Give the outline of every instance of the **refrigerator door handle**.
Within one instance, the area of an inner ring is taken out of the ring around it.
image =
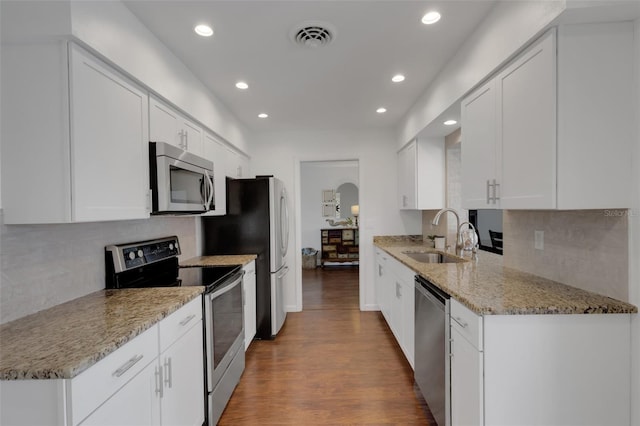
[[[279,279],[283,278],[288,272],[290,267],[286,266],[282,268],[280,273],[278,274],[276,278]]]
[[[280,198],[280,221],[281,241],[280,241],[282,253],[282,257],[286,256],[288,248],[289,228],[289,215],[287,203],[287,199],[286,192],[283,188]]]

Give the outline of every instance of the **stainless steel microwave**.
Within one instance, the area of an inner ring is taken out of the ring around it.
[[[201,213],[215,209],[215,195],[213,177],[213,163],[196,155],[164,142],[150,142],[149,147],[150,171],[150,188],[152,192],[152,214],[189,213]]]

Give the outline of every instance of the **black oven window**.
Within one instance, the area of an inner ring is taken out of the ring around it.
[[[216,368],[232,346],[235,341],[242,332],[243,328],[243,315],[242,286],[238,285],[231,290],[217,297],[213,301],[213,319],[214,363],[214,369]]]

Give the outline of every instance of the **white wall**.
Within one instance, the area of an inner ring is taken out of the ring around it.
[[[636,137],[635,150],[633,154],[634,176],[631,183],[633,194],[633,205],[629,219],[629,301],[640,308],[640,118],[640,70],[640,18],[635,23],[635,62],[636,68],[635,72],[636,80],[635,84],[636,102],[636,110],[634,115],[636,119]],[[631,425],[640,426],[640,314],[634,314],[632,321],[632,375],[631,379],[632,387],[632,404]]]
[[[320,250],[321,244],[320,229],[331,227],[326,221],[327,218],[322,216],[321,205],[321,190],[331,189],[336,190],[342,183],[352,183],[359,187],[359,169],[357,161],[325,161],[321,162],[304,162],[301,167],[301,195],[300,199],[301,209],[301,247],[310,247]],[[343,213],[347,211],[347,216],[351,216],[349,206],[343,204],[341,208]]]
[[[256,174],[272,174],[283,180],[291,196],[290,209],[294,212],[291,227],[290,251],[287,257],[287,262],[295,273],[288,275],[285,284],[287,310],[294,311],[302,309],[301,278],[301,228],[299,220],[301,209],[299,194],[300,161],[359,160],[360,219],[360,308],[368,310],[377,309],[373,280],[374,268],[373,235],[421,234],[421,215],[419,211],[401,212],[397,207],[397,175],[396,150],[393,131],[375,131],[348,132],[330,131],[317,133],[305,132],[287,132],[259,135],[251,148],[253,155],[252,168]]]
[[[105,288],[105,271],[104,246],[176,235],[181,242],[182,254],[179,259],[187,259],[196,255],[196,221],[194,217],[157,217],[141,220],[51,225],[3,225],[1,210],[0,213],[0,323],[4,323]]]
[[[398,128],[397,141],[398,147],[401,147],[413,138],[424,128],[452,105],[460,100],[462,96],[483,80],[511,57],[562,13],[566,6],[565,1],[513,1],[499,2],[442,70],[405,116]]]

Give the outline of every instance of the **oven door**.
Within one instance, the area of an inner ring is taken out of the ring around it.
[[[212,204],[213,198],[213,183],[209,172],[205,169],[183,161],[166,156],[157,156],[156,160],[157,180],[157,208],[153,208],[155,212],[202,212],[208,210],[208,206]]]
[[[242,273],[239,273],[221,286],[215,289],[210,293],[205,295],[205,316],[206,322],[205,327],[207,352],[208,392],[212,392],[235,355],[238,345],[242,347],[244,339],[243,306]]]

